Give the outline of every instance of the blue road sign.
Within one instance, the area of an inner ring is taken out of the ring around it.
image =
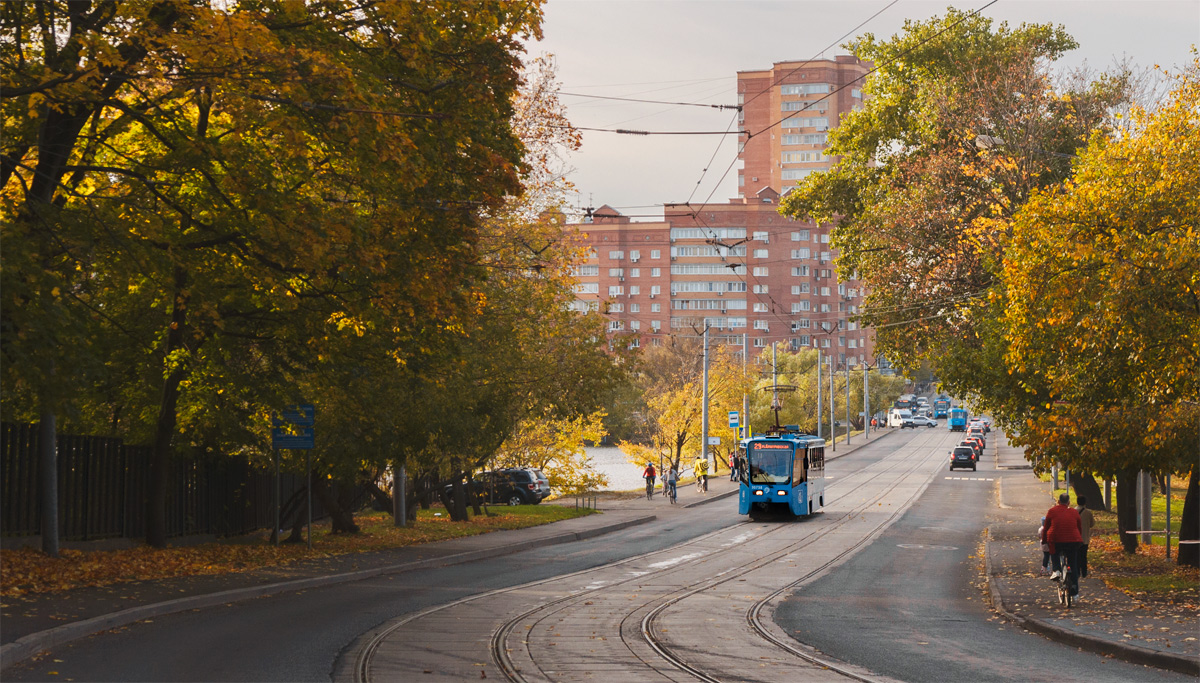
[[[298,427],[291,431],[283,428],[276,428],[272,430],[272,447],[282,449],[313,449],[315,442],[315,427]]]
[[[729,425],[730,428],[737,428],[739,424],[739,411],[728,411]]]
[[[300,426],[310,427],[315,425],[315,407],[311,404],[300,404],[286,407],[283,411],[281,417],[277,419],[290,424]]]

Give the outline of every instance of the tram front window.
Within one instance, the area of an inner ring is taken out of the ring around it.
[[[792,446],[783,444],[751,444],[747,457],[750,482],[754,484],[788,484],[791,478],[792,470]]]

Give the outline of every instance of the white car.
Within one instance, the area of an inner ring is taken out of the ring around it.
[[[939,424],[935,419],[927,416],[914,416],[912,419],[912,423],[914,428],[918,426],[935,427]]]

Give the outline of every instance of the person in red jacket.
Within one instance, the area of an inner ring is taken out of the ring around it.
[[[1082,542],[1082,526],[1079,512],[1069,506],[1069,494],[1063,492],[1058,499],[1058,503],[1047,512],[1045,518],[1045,541],[1051,545],[1051,555],[1054,571],[1051,575],[1052,580],[1061,577],[1064,570],[1067,572],[1067,580],[1073,595],[1078,593],[1078,571],[1077,554]],[[1063,568],[1060,564],[1060,555],[1066,558],[1067,567]]]

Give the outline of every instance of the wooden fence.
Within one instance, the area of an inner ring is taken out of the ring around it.
[[[59,434],[57,441],[59,535],[63,541],[85,541],[109,538],[139,538],[145,535],[150,455],[150,447],[125,445],[120,439]],[[246,459],[202,454],[172,459],[167,502],[167,532],[170,537],[201,534],[234,535],[271,527],[273,521],[272,472],[252,467]],[[41,534],[40,491],[38,480],[38,425],[2,423],[0,427],[0,537],[34,536]],[[280,477],[283,501],[304,487],[303,477],[285,473]],[[324,516],[314,500],[314,519]]]

